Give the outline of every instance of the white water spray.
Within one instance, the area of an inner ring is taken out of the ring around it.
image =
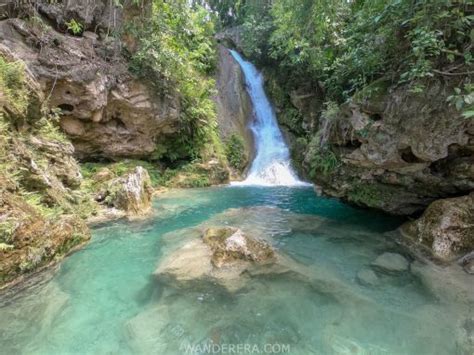
[[[236,185],[264,185],[269,186],[276,185],[287,186],[306,185],[306,183],[300,181],[291,166],[289,150],[277,123],[274,111],[264,91],[263,78],[254,65],[249,62],[244,60],[236,51],[230,50],[231,54],[240,65],[243,71],[246,82],[247,90],[252,102],[255,116],[255,119],[251,127],[255,139],[256,151],[256,155],[250,169],[247,177],[244,181],[232,183]]]

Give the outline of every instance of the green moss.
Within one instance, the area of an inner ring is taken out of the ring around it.
[[[37,211],[44,217],[54,219],[58,217],[63,213],[66,206],[62,205],[48,203],[47,199],[47,195],[41,192],[35,191],[27,191],[23,189],[20,189],[20,195],[24,198],[25,202]]]
[[[244,141],[241,136],[236,134],[232,134],[228,139],[225,146],[226,153],[227,159],[230,165],[234,168],[240,170],[244,168],[246,163],[245,159],[244,148]]]
[[[6,104],[6,106],[14,110],[13,115],[24,115],[27,111],[29,102],[28,98],[29,92],[26,81],[23,62],[19,61],[8,61],[7,59],[0,55],[0,91]]]
[[[212,185],[210,174],[211,176],[212,172],[209,169],[205,168],[201,163],[197,162],[187,164],[183,165],[175,169],[169,169],[165,170],[162,176],[161,183],[162,185],[167,187],[186,188],[192,188],[207,187]]]
[[[392,199],[393,195],[392,190],[388,186],[380,184],[374,183],[376,184],[363,183],[356,181],[354,181],[352,187],[347,196],[348,200],[359,205],[361,205],[375,208],[379,207],[383,205],[385,201]]]
[[[74,205],[71,206],[73,210],[69,210],[66,212],[76,214],[83,219],[86,219],[97,214],[99,210],[99,205],[92,197],[93,193],[97,193],[97,190],[92,191],[91,189],[88,190],[83,187],[86,184],[82,183],[80,191],[74,191],[73,195],[74,199]]]
[[[359,104],[363,104],[366,100],[376,101],[383,100],[385,97],[391,84],[391,81],[385,78],[381,78],[374,81],[368,85],[359,90],[353,95],[352,99],[355,103]]]
[[[159,166],[150,162],[139,160],[126,159],[121,161],[112,163],[107,163],[87,162],[81,164],[81,170],[83,177],[87,180],[90,185],[94,183],[90,181],[95,174],[102,169],[106,168],[110,170],[116,177],[119,177],[134,170],[137,166],[141,166],[147,170],[150,176],[151,181],[153,187],[158,187],[162,182],[162,172]]]
[[[12,240],[13,235],[15,230],[15,224],[13,220],[8,219],[0,222],[0,243],[4,244],[8,244],[13,241]]]
[[[60,130],[59,125],[59,120],[60,118],[58,110],[53,110],[53,111],[45,114],[35,125],[37,128],[37,134],[47,140],[60,142],[65,143],[69,142],[67,138],[64,133]]]

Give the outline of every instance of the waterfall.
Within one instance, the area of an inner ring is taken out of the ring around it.
[[[264,88],[263,77],[253,64],[245,60],[235,50],[230,50],[232,55],[242,68],[245,78],[247,90],[252,102],[254,111],[255,119],[250,127],[255,139],[256,156],[251,166],[247,177],[244,181],[232,183],[236,185],[278,185],[285,186],[306,185],[306,183],[300,181],[291,166],[289,150],[283,138],[283,135],[278,126],[275,113],[265,93]]]

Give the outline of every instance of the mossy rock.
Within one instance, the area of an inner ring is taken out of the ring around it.
[[[270,245],[262,241],[254,239],[243,233],[240,229],[232,227],[223,227],[221,228],[208,228],[203,235],[203,241],[211,248],[212,252],[211,262],[215,267],[219,268],[225,265],[238,261],[247,261],[261,263],[267,262],[273,260],[276,255]]]

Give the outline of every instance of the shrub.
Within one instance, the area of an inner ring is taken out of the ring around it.
[[[245,167],[244,139],[240,135],[232,134],[228,139],[225,146],[227,159],[230,165],[234,168],[239,170]]]
[[[84,26],[79,22],[74,19],[72,19],[68,22],[65,22],[66,25],[69,32],[70,31],[72,34],[77,35],[81,35],[84,29]]]
[[[340,163],[339,159],[336,155],[327,145],[323,146],[320,145],[320,137],[316,136],[311,142],[305,160],[307,163],[309,170],[310,177],[314,179],[317,177],[317,173],[321,173],[326,176],[331,174],[339,167]]]

